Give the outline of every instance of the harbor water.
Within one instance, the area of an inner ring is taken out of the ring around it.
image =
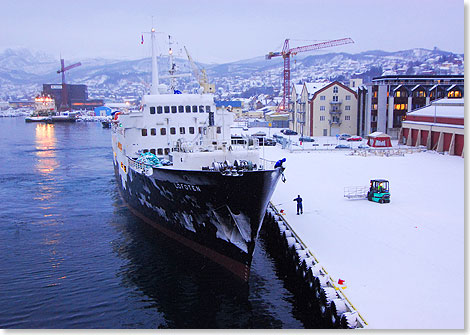
[[[101,123],[83,122],[72,124],[58,124],[26,123],[22,117],[0,119],[0,163],[0,275],[0,328],[270,328],[313,328],[322,326],[300,308],[289,282],[266,250],[264,242],[260,240],[255,251],[249,283],[244,285],[216,265],[163,236],[131,214],[120,199],[113,172],[110,129],[102,129]]]

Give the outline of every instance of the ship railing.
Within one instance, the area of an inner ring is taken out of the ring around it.
[[[142,174],[147,174],[145,175],[151,174],[153,166],[149,164],[139,162],[133,158],[127,157],[128,159],[128,166],[134,170],[135,171]]]
[[[274,161],[268,160],[264,158],[260,158],[260,161],[262,166],[264,170],[270,170],[274,169],[276,162]]]

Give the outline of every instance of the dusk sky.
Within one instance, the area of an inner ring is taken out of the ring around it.
[[[175,49],[186,47],[196,61],[210,63],[222,63],[263,56],[270,51],[280,51],[285,39],[290,37],[292,46],[306,45],[326,40],[351,37],[356,43],[327,49],[323,52],[342,52],[354,53],[370,50],[396,51],[414,48],[437,48],[458,53],[464,53],[464,0],[396,0],[392,1],[372,0],[237,0],[194,0],[151,1],[141,0],[128,1],[120,0],[89,0],[67,1],[50,0],[34,1],[17,0],[13,1],[2,1],[2,18],[0,22],[0,50],[21,47],[68,59],[92,58],[135,59],[150,56],[149,37],[144,35],[145,45],[140,44],[142,32],[149,31],[152,25],[152,15],[156,30],[162,32],[159,36],[159,50],[168,48],[163,42],[170,33],[178,44]]]

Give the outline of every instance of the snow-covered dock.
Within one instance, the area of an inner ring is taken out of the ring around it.
[[[276,160],[286,156],[286,172],[287,182],[279,184],[272,198],[272,202],[278,210],[284,210],[287,222],[328,271],[332,278],[344,280],[341,286],[344,293],[368,323],[368,328],[379,329],[464,329],[464,158],[444,155],[429,151],[390,156],[366,156],[350,155],[350,150],[294,152],[282,149],[278,146],[264,148],[265,159]],[[369,180],[381,178],[390,180],[391,204],[382,204],[366,201],[351,201],[344,197],[344,187],[351,185],[368,185]],[[296,215],[296,204],[293,200],[299,193],[304,200],[304,215]]]

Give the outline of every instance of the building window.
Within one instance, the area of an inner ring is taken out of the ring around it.
[[[177,106],[171,106],[171,112],[173,113],[177,113]]]
[[[351,110],[351,106],[347,105],[349,106],[345,106],[345,110],[349,110],[347,111]]]
[[[211,107],[210,106],[206,106],[206,112],[209,113],[211,112]]]
[[[395,104],[394,107],[395,110],[407,110],[408,108],[407,104]]]
[[[333,96],[333,102],[338,102],[338,96]]]
[[[185,105],[185,111],[186,113],[190,113],[191,111],[191,106],[187,105],[186,107]]]
[[[216,130],[217,134],[221,134],[221,127],[217,127],[217,132]]]
[[[175,127],[171,127],[170,129],[170,133],[171,135],[175,135],[176,133],[176,128]]]
[[[373,98],[377,98],[377,91],[374,91],[373,94]]]
[[[328,136],[328,129],[323,129],[323,136]]]
[[[456,90],[452,90],[454,91],[449,91],[448,94],[448,98],[461,98],[462,96],[461,92]]]
[[[184,127],[180,127],[180,134],[185,134],[185,128]]]
[[[325,121],[325,116],[320,116],[320,121]]]
[[[320,95],[320,100],[326,100],[326,96],[322,95],[321,97]]]
[[[157,106],[157,112],[158,114],[162,114],[163,112],[162,106]]]
[[[372,108],[373,110],[377,110],[378,106],[377,104],[372,104]]]
[[[345,100],[351,100],[351,96],[350,95],[346,95],[345,98]]]
[[[338,88],[336,85],[333,89],[333,93],[338,93]]]
[[[320,106],[320,111],[325,111],[325,106]]]
[[[179,107],[178,105],[178,111],[179,113],[183,113],[184,111],[184,106],[180,105]]]
[[[345,120],[350,120],[350,116],[346,115],[348,116],[345,116]]]
[[[193,127],[189,127],[189,132],[190,134],[194,134],[195,132],[195,128]]]
[[[156,128],[151,128],[151,135],[154,136],[156,135]]]
[[[198,107],[195,105],[192,106],[192,111],[193,113],[197,113],[198,111]]]
[[[147,136],[147,129],[143,129],[141,130],[142,136]]]
[[[161,128],[160,131],[161,135],[166,135],[166,128]]]
[[[153,106],[151,107],[150,108],[150,114],[155,114],[156,110],[155,112],[155,107]]]
[[[164,106],[164,113],[170,113],[170,107],[168,106]]]
[[[418,91],[416,92],[415,93],[415,97],[426,97],[425,91]]]
[[[204,106],[200,105],[202,106],[199,106],[199,111],[200,113],[204,113]]]

